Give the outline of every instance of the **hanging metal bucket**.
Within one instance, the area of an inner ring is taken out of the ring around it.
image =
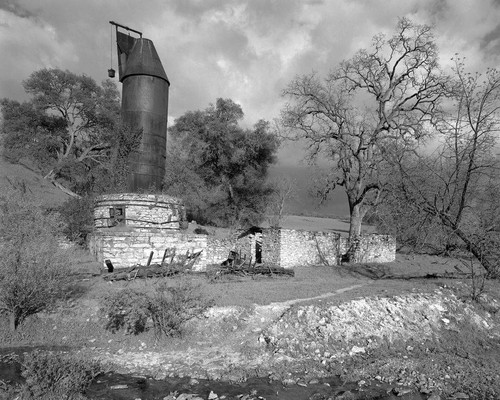
[[[112,69],[108,69],[108,77],[113,78],[115,77],[115,70],[111,68]]]

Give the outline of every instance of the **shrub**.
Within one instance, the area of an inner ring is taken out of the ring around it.
[[[159,285],[150,299],[148,309],[151,315],[154,329],[157,339],[163,336],[169,337],[174,336],[180,336],[182,332],[182,325],[186,322],[192,319],[200,316],[209,308],[213,305],[213,301],[205,299],[200,292],[200,286],[194,285],[189,281],[185,280],[181,280],[176,286],[168,286],[164,283]]]
[[[130,289],[125,289],[113,294],[105,297],[102,310],[107,318],[106,329],[114,333],[125,327],[127,333],[136,335],[145,331],[148,317],[148,298],[146,294]]]
[[[21,399],[76,399],[83,398],[80,394],[84,392],[95,378],[104,371],[101,365],[96,361],[68,354],[57,354],[46,351],[35,351],[25,355],[22,364],[22,375],[26,380],[21,391]]]
[[[47,309],[58,299],[65,295],[65,289],[69,281],[67,276],[68,252],[61,248],[57,234],[61,232],[62,226],[58,215],[46,212],[29,196],[25,188],[10,190],[0,197],[0,254],[0,312],[6,312],[9,316],[11,330],[15,330],[27,317]]]
[[[151,319],[156,338],[178,336],[182,334],[182,325],[186,322],[201,315],[213,305],[213,301],[205,299],[200,292],[199,287],[186,280],[180,280],[174,286],[170,286],[165,282],[160,283],[150,295],[127,288],[105,298],[101,311],[106,316],[107,320],[105,328],[114,333],[122,329],[131,334],[138,334],[147,330],[147,321]]]
[[[194,229],[194,233],[197,234],[209,235],[209,233],[206,229],[198,227]]]
[[[63,232],[67,238],[81,246],[86,246],[88,235],[92,232],[93,226],[93,213],[94,201],[92,197],[88,196],[86,196],[79,198],[71,198],[68,200],[60,207],[59,212],[62,216],[66,226],[63,228]]]

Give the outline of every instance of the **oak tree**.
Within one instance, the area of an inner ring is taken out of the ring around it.
[[[90,77],[58,69],[42,69],[32,73],[23,83],[24,89],[32,98],[27,102],[21,103],[6,99],[2,100],[3,123],[2,128],[5,140],[5,152],[19,157],[30,157],[44,170],[45,178],[70,194],[75,195],[74,190],[78,191],[79,182],[92,167],[106,162],[112,145],[113,131],[118,121],[119,113],[119,93],[114,83],[108,80],[99,85]]]
[[[444,79],[438,67],[438,52],[430,26],[416,24],[405,18],[398,21],[395,33],[390,37],[380,34],[373,38],[370,48],[358,51],[352,58],[342,62],[323,79],[314,73],[294,78],[282,93],[290,101],[282,111],[281,124],[285,137],[294,140],[304,140],[308,146],[310,160],[325,160],[331,164],[330,174],[326,176],[321,192],[324,197],[338,186],[343,187],[347,196],[350,212],[350,240],[360,235],[362,221],[368,210],[378,203],[384,184],[382,171],[385,145],[397,141],[402,143],[409,142],[422,136],[426,122],[430,121],[437,111],[443,92]]]
[[[276,136],[270,132],[268,123],[262,120],[256,123],[252,129],[244,129],[238,125],[244,116],[241,106],[229,99],[218,98],[215,105],[210,105],[206,110],[190,111],[178,118],[169,130],[169,146],[164,189],[170,194],[182,197],[187,204],[189,216],[199,222],[222,226],[245,225],[257,223],[264,216],[267,198],[272,194],[272,188],[266,184],[268,167],[274,162],[278,144]]]

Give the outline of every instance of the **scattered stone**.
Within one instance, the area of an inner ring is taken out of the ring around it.
[[[334,399],[337,400],[352,400],[356,399],[356,395],[353,393],[349,391],[346,391],[342,393],[337,395]]]
[[[190,387],[191,386],[199,384],[199,381],[197,379],[193,378],[191,378],[189,382]]]
[[[395,394],[399,397],[404,396],[404,395],[412,393],[412,389],[406,388],[399,388],[397,387],[393,389],[394,394]]]
[[[120,384],[118,385],[113,385],[109,387],[110,389],[115,390],[123,389],[127,389],[129,387],[125,384]]]
[[[427,400],[441,400],[441,397],[439,395],[435,394],[431,395]]]
[[[307,383],[305,382],[306,381],[300,380],[296,382],[297,385],[303,387],[307,387]]]
[[[296,383],[294,379],[288,378],[286,378],[282,380],[282,385],[285,386],[291,386],[295,384]]]
[[[353,346],[350,352],[349,353],[350,356],[352,356],[356,354],[366,353],[366,352],[364,347]]]
[[[182,394],[175,400],[204,400],[203,398],[198,396],[198,394]]]
[[[217,394],[212,391],[210,391],[208,398],[208,400],[214,400],[219,398]]]
[[[314,385],[319,383],[319,380],[317,379],[313,379],[309,381],[309,385]]]
[[[467,394],[460,392],[453,394],[453,399],[468,399],[470,398]]]

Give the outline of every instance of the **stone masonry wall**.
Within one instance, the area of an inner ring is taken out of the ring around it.
[[[183,228],[185,221],[185,209],[182,200],[169,196],[165,195],[122,193],[121,194],[101,195],[96,198],[94,210],[94,226],[98,229],[107,229],[112,226],[110,210],[117,207],[123,209],[125,214],[123,225],[139,228],[173,229],[177,230]]]
[[[153,263],[161,262],[165,249],[175,247],[177,255],[183,255],[189,250],[190,252],[202,250],[201,256],[194,265],[194,270],[204,270],[209,264],[219,264],[227,259],[230,251],[237,251],[250,260],[255,261],[255,235],[251,234],[240,238],[236,235],[232,237],[222,239],[207,235],[187,234],[180,231],[172,231],[155,229],[149,230],[123,229],[119,230],[103,229],[93,233],[89,246],[99,262],[110,259],[116,268],[125,268],[137,264],[145,264],[149,257],[150,252],[154,250]],[[340,255],[347,251],[347,239],[334,232],[317,232],[283,229],[263,229],[262,234],[262,263],[270,265],[275,265],[287,268],[309,265],[326,265],[335,266],[339,264]],[[392,236],[372,234],[360,237],[357,247],[357,262],[390,262],[395,260],[396,242]]]
[[[370,234],[361,236],[356,244],[355,259],[354,261],[358,263],[380,263],[391,262],[396,259],[396,241],[395,237],[388,235]],[[345,254],[348,249],[348,238],[342,236],[340,243],[340,250],[341,254]]]
[[[280,266],[280,259],[281,237],[280,230],[271,228],[269,229],[264,229],[262,233],[262,262],[267,264],[276,266]]]
[[[316,232],[300,230],[280,229],[280,266],[286,268],[292,268],[305,265],[315,265],[320,264],[333,266],[338,265],[339,253],[339,246],[340,234],[331,232]]]
[[[89,247],[99,262],[103,262],[107,259],[111,260],[113,264],[116,268],[125,268],[137,264],[146,265],[151,251],[154,251],[152,263],[161,263],[165,248],[176,248],[176,255],[185,255],[188,250],[191,252],[196,251],[203,250],[200,257],[194,265],[193,268],[197,270],[203,269],[207,262],[207,235],[184,234],[177,232],[166,233],[165,231],[161,232],[124,232],[126,231],[114,232],[109,231],[105,232],[97,232],[92,236]]]

